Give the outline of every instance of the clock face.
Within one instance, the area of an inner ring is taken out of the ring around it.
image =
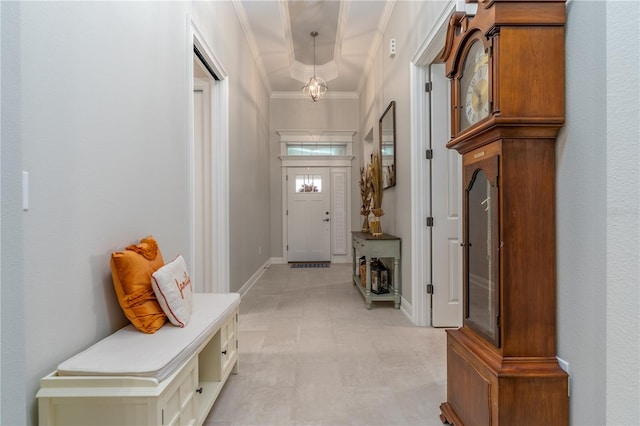
[[[485,118],[489,115],[489,74],[488,63],[489,57],[484,48],[481,42],[476,40],[472,45],[468,52],[464,65],[463,72],[460,82],[460,92],[462,109],[460,120],[460,130],[463,130]]]

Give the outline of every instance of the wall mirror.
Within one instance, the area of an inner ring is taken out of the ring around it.
[[[379,122],[380,148],[382,164],[382,178],[383,188],[386,189],[396,185],[396,161],[395,157],[396,145],[395,112],[395,100],[391,102],[381,117]]]

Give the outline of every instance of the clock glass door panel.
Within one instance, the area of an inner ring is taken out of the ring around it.
[[[499,314],[499,298],[498,219],[498,192],[496,175],[497,165],[493,167],[496,157],[468,166],[466,172],[470,173],[470,182],[467,187],[465,201],[467,213],[466,232],[466,256],[465,291],[466,295],[465,314],[465,324],[473,329],[495,345],[499,346],[498,318]],[[483,163],[490,166],[488,170],[482,167]]]

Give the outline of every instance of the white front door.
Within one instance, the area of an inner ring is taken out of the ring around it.
[[[436,327],[460,327],[462,320],[461,303],[462,295],[461,256],[462,252],[460,246],[462,201],[461,188],[461,156],[454,150],[447,149],[445,145],[449,138],[450,125],[449,108],[449,82],[445,76],[445,64],[431,64],[431,73],[432,88],[431,95],[431,120],[433,159],[432,164],[432,213],[434,220],[432,231],[432,281],[433,285],[432,308],[432,325]]]
[[[330,261],[330,222],[331,218],[330,177],[329,168],[314,167],[292,168],[287,168],[287,221],[288,249],[287,258],[289,262],[320,261]]]

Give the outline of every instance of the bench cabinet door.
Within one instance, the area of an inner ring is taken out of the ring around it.
[[[197,357],[194,357],[176,378],[167,388],[160,399],[159,412],[160,425],[190,425],[196,423],[198,409],[195,395],[198,384],[198,380]]]

